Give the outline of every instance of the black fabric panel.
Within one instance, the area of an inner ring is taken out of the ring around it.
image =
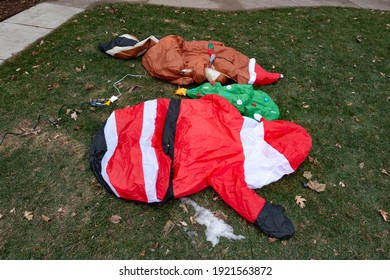
[[[131,39],[124,37],[117,37],[108,43],[100,43],[99,46],[100,50],[104,52],[105,52],[115,47],[124,47],[133,46],[139,42],[138,40]]]
[[[164,201],[174,198],[173,185],[173,175],[174,153],[174,143],[176,132],[176,126],[178,117],[180,110],[181,99],[171,99],[169,105],[163,130],[162,138],[163,150],[171,159],[171,163],[170,178],[168,190],[166,195]]]
[[[99,129],[94,137],[92,142],[91,144],[89,156],[90,166],[95,176],[100,184],[109,192],[114,195],[115,195],[112,191],[111,189],[104,179],[101,174],[102,169],[101,164],[102,159],[107,151],[107,147],[105,139],[104,130],[106,124],[106,120]]]
[[[288,239],[292,237],[295,231],[293,223],[290,220],[284,213],[284,208],[278,205],[274,205],[270,203],[266,202],[266,203],[256,220],[255,223],[263,232],[272,237],[277,238],[283,240]]]

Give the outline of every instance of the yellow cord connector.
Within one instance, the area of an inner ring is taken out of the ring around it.
[[[175,93],[177,95],[182,96],[186,96],[186,93],[187,89],[185,88],[180,88],[176,90]]]

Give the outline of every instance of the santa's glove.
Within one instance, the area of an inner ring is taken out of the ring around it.
[[[271,237],[279,239],[284,240],[288,239],[292,237],[294,233],[294,226],[288,217],[283,213],[285,212],[284,208],[278,205],[274,205],[268,202],[267,201],[257,218],[255,224],[265,233]]]

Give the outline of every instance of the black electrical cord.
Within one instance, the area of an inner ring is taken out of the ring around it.
[[[69,104],[63,104],[58,111],[56,119],[47,117],[47,116],[43,114],[39,114],[36,122],[32,129],[31,133],[32,133],[36,130],[42,119],[47,121],[48,122],[53,126],[54,126],[58,125],[61,120],[61,118],[62,112],[64,108],[73,108],[71,109],[75,108]],[[84,102],[80,104],[80,107],[89,106],[89,107],[104,108],[109,106],[98,100],[92,100],[88,102]],[[2,145],[5,139],[8,135],[19,136],[25,136],[29,134],[31,134],[25,131],[23,131],[22,129],[18,129],[22,131],[23,132],[5,132],[0,141],[0,146]]]

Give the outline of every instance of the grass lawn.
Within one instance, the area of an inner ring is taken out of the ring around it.
[[[303,259],[390,259],[389,225],[378,210],[390,212],[390,144],[390,89],[389,85],[390,31],[390,12],[335,8],[298,8],[244,12],[222,12],[124,4],[98,6],[79,15],[14,58],[0,66],[0,140],[8,132],[25,132],[26,136],[7,135],[0,147],[0,259]],[[259,88],[268,93],[279,106],[282,119],[296,122],[307,129],[314,141],[310,156],[295,173],[256,192],[271,202],[283,206],[296,228],[295,236],[287,242],[270,242],[268,237],[233,211],[209,188],[191,197],[200,206],[225,213],[236,234],[245,235],[245,240],[232,241],[222,238],[214,248],[205,238],[203,226],[189,221],[194,212],[188,205],[189,214],[185,212],[177,199],[157,208],[119,200],[102,190],[89,168],[88,153],[91,139],[101,124],[113,110],[158,97],[173,97],[176,86],[151,77],[126,79],[121,84],[122,95],[114,107],[92,110],[83,103],[93,98],[106,98],[118,94],[112,84],[128,73],[145,74],[140,59],[129,61],[115,59],[98,51],[98,44],[124,33],[132,34],[141,39],[154,35],[178,34],[188,40],[219,40],[250,57],[255,57],[265,69],[283,73],[285,78],[276,84]],[[317,193],[303,186],[305,170],[313,175],[312,180],[326,185],[325,192]],[[164,227],[169,219],[177,224],[168,234],[164,234]],[[303,209],[294,202],[298,194],[307,200]],[[50,125],[46,118],[59,118],[58,126]],[[197,231],[198,237],[191,238],[186,235],[185,230]],[[112,223],[109,218],[118,214],[121,218],[120,223]],[[73,111],[78,110],[77,120],[70,118]],[[33,130],[40,114],[39,131]],[[188,223],[186,229],[180,222]]]

